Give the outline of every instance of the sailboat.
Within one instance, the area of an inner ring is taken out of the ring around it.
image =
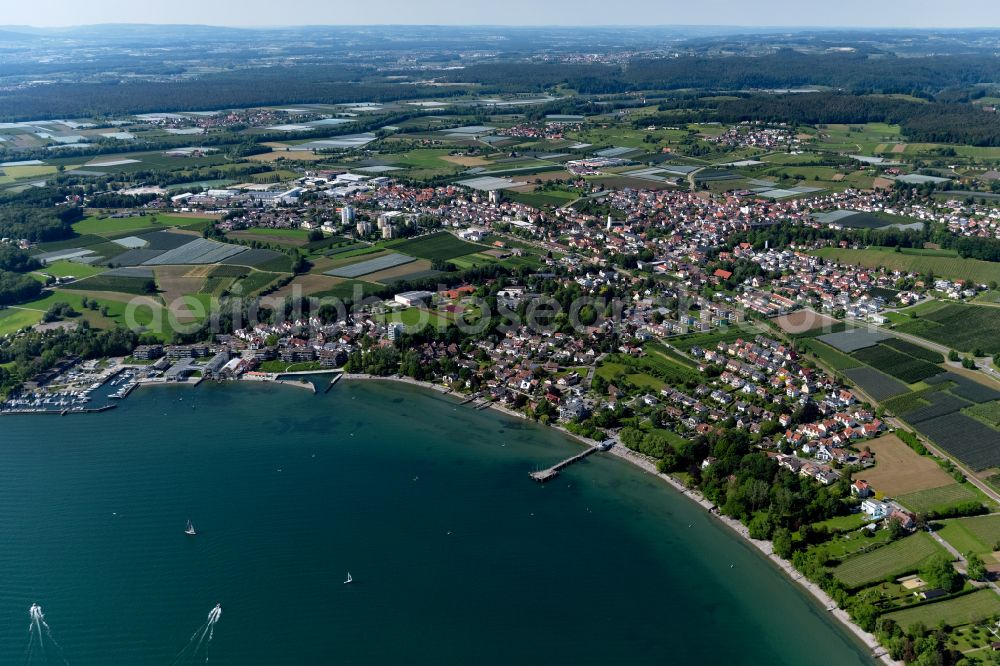
[[[188,535],[192,535],[192,536],[197,534],[193,526],[192,522],[188,519],[184,533]]]
[[[353,579],[350,573],[348,571],[346,581],[345,579],[344,584],[349,584],[353,582]]]

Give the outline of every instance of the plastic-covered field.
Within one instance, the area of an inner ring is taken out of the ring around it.
[[[409,256],[397,253],[391,253],[383,256],[327,271],[325,274],[336,277],[355,278],[411,262],[415,261],[414,257]]]
[[[207,239],[198,238],[184,245],[165,252],[159,256],[147,261],[142,265],[173,265],[206,264],[216,263],[245,251],[243,247],[231,245]]]

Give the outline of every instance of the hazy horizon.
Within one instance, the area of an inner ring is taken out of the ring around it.
[[[1000,4],[990,0],[955,0],[946,14],[941,12],[940,3],[923,0],[883,4],[848,0],[826,6],[808,6],[788,0],[775,0],[749,5],[728,0],[704,0],[696,5],[645,0],[624,0],[610,16],[606,3],[595,0],[553,0],[543,3],[526,0],[509,0],[501,5],[474,1],[432,0],[418,3],[395,0],[384,0],[376,16],[365,6],[311,7],[308,11],[309,22],[286,21],[287,13],[277,11],[273,0],[176,0],[168,5],[149,6],[129,0],[105,0],[98,8],[64,0],[37,0],[32,3],[4,8],[3,25],[57,29],[102,24],[200,25],[241,28],[274,28],[307,26],[391,26],[588,27],[697,27],[814,29],[821,28],[981,29],[1000,27]]]

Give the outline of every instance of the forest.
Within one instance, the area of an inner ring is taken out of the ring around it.
[[[561,84],[567,85],[585,94],[603,94],[645,90],[699,89],[704,90],[780,89],[804,86],[826,86],[853,92],[916,93],[932,95],[949,88],[958,88],[1000,80],[1000,61],[990,56],[931,56],[920,58],[899,58],[889,55],[871,56],[865,53],[808,54],[789,49],[782,49],[770,55],[756,57],[740,56],[653,58],[632,61],[626,67],[598,64],[589,65],[548,63],[493,63],[474,65],[446,74],[443,79],[457,83],[477,83],[499,91],[529,88],[538,90]]]
[[[0,95],[0,120],[7,121],[72,117],[97,117],[163,111],[192,111],[299,103],[347,103],[359,101],[380,102],[417,98],[431,98],[465,94],[465,88],[444,88],[419,85],[401,86],[398,82],[365,78],[361,70],[332,65],[255,68],[222,72],[182,81],[149,81],[93,83],[59,83],[13,90]]]
[[[59,240],[73,236],[72,224],[83,218],[82,209],[76,206],[70,206],[59,209],[39,208],[9,204],[0,204],[0,238],[26,239],[34,243]]]
[[[460,85],[402,85],[386,76],[392,72],[342,63],[316,64],[230,70],[184,80],[156,81],[59,83],[9,90],[0,97],[0,121],[85,116],[96,117],[158,111],[189,111],[296,103],[344,103],[362,100],[375,102],[468,95],[474,85],[476,93],[539,92],[562,84],[583,94],[610,94],[657,90],[717,90],[784,89],[805,86],[827,86],[854,93],[905,93],[931,98],[947,90],[965,90],[974,85],[1000,81],[1000,60],[981,55],[899,58],[888,54],[848,53],[809,54],[785,48],[765,56],[693,56],[638,59],[624,65],[510,61],[492,61],[441,72],[436,81]]]
[[[902,132],[909,141],[933,143],[958,143],[979,146],[1000,146],[1000,116],[967,103],[937,102],[919,102],[887,97],[823,92],[825,93],[756,96],[720,102],[715,111],[715,119],[724,122],[737,122],[755,120],[814,125],[836,123],[844,124],[881,122],[901,125]]]

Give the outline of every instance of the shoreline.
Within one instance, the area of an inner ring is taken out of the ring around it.
[[[889,666],[901,666],[902,662],[893,660],[885,648],[880,645],[874,635],[865,631],[853,622],[846,611],[838,607],[831,597],[794,568],[791,562],[775,554],[771,542],[751,538],[747,527],[738,521],[714,511],[715,507],[699,491],[688,488],[676,479],[667,474],[658,471],[654,462],[641,454],[633,451],[617,443],[606,452],[630,464],[642,471],[655,476],[672,487],[681,495],[710,511],[713,516],[744,540],[784,573],[786,577],[807,591],[822,604],[823,608],[871,651],[870,657]],[[342,379],[389,381],[408,384],[443,394],[465,395],[441,385],[396,375],[383,377],[364,374],[345,374]],[[559,425],[548,424],[554,429],[586,446],[596,446],[600,443],[573,433]],[[527,420],[527,416],[501,405],[490,402],[488,407],[509,416]]]

